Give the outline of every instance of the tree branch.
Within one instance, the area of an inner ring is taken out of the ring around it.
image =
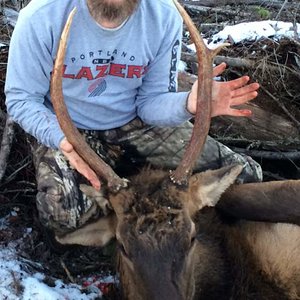
[[[5,127],[3,133],[0,151],[0,182],[1,182],[5,173],[8,162],[8,159],[10,152],[14,135],[14,122],[11,117],[7,116]]]

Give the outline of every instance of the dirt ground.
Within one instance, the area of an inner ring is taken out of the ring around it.
[[[29,149],[23,131],[17,126],[5,176],[0,184],[0,219],[8,215],[13,211],[17,211],[17,217],[13,213],[9,219],[10,225],[8,229],[0,230],[0,244],[4,245],[23,236],[24,228],[32,227],[32,234],[27,236],[19,250],[21,256],[41,263],[49,276],[49,285],[53,277],[61,278],[66,282],[71,282],[66,270],[80,283],[80,276],[102,272],[113,273],[114,248],[113,244],[104,249],[100,249],[89,247],[62,247],[53,244],[50,234],[42,230],[38,220],[35,204],[35,196],[36,190],[33,167]],[[280,137],[278,140],[274,139],[268,144],[265,139],[254,137],[246,138],[236,133],[246,129],[242,129],[238,126],[235,132],[234,128],[235,124],[231,122],[231,128],[228,124],[228,120],[221,119],[213,123],[211,134],[228,145],[241,149],[261,151],[264,155],[266,151],[270,153],[275,151],[282,146],[288,153],[299,150],[300,140],[299,135],[300,125],[291,120],[300,120],[300,93],[299,76],[300,41],[298,37],[292,40],[273,41],[269,40],[263,40],[236,45],[220,54],[229,57],[249,58],[258,60],[266,66],[271,65],[275,68],[257,68],[249,69],[238,67],[231,67],[225,74],[226,79],[231,79],[246,73],[255,81],[259,81],[264,88],[255,102],[258,106],[292,122],[292,128],[296,130],[295,136],[291,139],[287,136]],[[215,24],[210,27],[207,25],[203,27],[203,32],[207,37],[219,30],[219,24],[233,24],[276,17],[280,20],[300,22],[300,13],[296,6],[292,9],[283,9],[278,17],[279,9],[266,6],[234,5],[217,8],[223,9],[225,13],[209,11],[201,14],[193,10],[188,11],[201,29],[201,24]],[[267,181],[282,178],[300,178],[300,158],[270,159],[258,155],[254,158],[262,164]],[[0,49],[0,108],[5,113],[4,96],[4,89],[6,65],[8,46]],[[8,42],[13,29],[6,25],[1,27],[1,39]],[[118,299],[118,292],[116,287],[112,285],[105,289],[108,299]],[[0,138],[3,131],[5,119],[0,112]],[[286,107],[291,116],[288,116],[282,106]],[[273,98],[280,99],[279,103]],[[283,69],[279,66],[289,67]],[[65,263],[65,269],[61,263]]]

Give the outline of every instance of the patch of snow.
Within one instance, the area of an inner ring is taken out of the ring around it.
[[[95,299],[101,295],[93,293],[88,295],[81,292],[79,286],[74,284],[70,285],[64,285],[62,281],[60,280],[55,281],[55,287],[50,287],[42,282],[43,276],[37,276],[33,275],[35,276],[30,276],[23,280],[22,279],[22,284],[24,287],[24,292],[21,300],[31,300],[35,299],[46,300],[70,300],[74,299],[81,300]]]
[[[229,26],[226,26],[223,30],[216,34],[212,36],[211,40],[209,44],[205,38],[204,41],[207,46],[212,49],[216,47],[217,45],[225,42],[229,42],[235,44],[245,41],[252,41],[257,40],[261,38],[270,38],[278,40],[284,37],[291,38],[300,37],[300,23],[294,24],[290,22],[277,21],[267,20],[265,21],[247,22]],[[186,46],[194,52],[196,51],[194,43]]]
[[[227,41],[231,42],[235,44],[246,40],[251,41],[256,40],[262,38],[272,38],[279,39],[282,37],[287,37],[291,38],[295,36],[295,34],[299,36],[300,34],[300,24],[293,25],[291,22],[287,22],[266,20],[267,21],[261,21],[236,24],[238,25],[227,26],[221,31],[212,37],[212,44],[217,44],[222,42]]]
[[[99,299],[101,292],[97,288],[97,292],[92,292],[90,289],[88,294],[84,293],[79,285],[73,284],[65,284],[60,280],[54,280],[55,286],[51,287],[44,283],[45,275],[38,273],[31,274],[27,271],[26,262],[17,258],[17,255],[14,249],[17,245],[12,242],[6,247],[0,246],[0,299],[13,300],[89,300]]]

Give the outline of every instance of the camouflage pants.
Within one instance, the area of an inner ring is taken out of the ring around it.
[[[97,154],[114,168],[119,175],[128,175],[132,169],[149,163],[160,168],[173,169],[178,165],[183,155],[186,143],[191,138],[192,124],[188,122],[176,128],[159,128],[144,125],[138,118],[125,125],[117,129],[101,131],[95,131],[81,130],[87,142]],[[36,143],[33,150],[37,181],[38,192],[37,197],[37,206],[41,222],[47,227],[59,234],[69,232],[98,217],[105,213],[105,209],[99,206],[97,199],[92,199],[82,192],[79,186],[81,182],[88,184],[81,175],[70,167],[63,154],[58,150],[51,149]],[[241,182],[262,181],[262,175],[261,167],[249,157],[235,153],[225,146],[210,137],[208,137],[202,154],[196,164],[195,171],[218,168],[235,163],[244,164],[244,170],[237,180]]]

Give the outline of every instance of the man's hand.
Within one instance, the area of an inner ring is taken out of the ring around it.
[[[96,174],[88,165],[79,155],[74,149],[72,145],[68,142],[66,138],[64,138],[61,142],[59,146],[60,149],[65,156],[68,160],[72,167],[74,168],[81,174],[89,180],[92,185],[96,190],[100,190],[101,184],[101,183]]]
[[[259,87],[258,83],[247,84],[250,79],[248,76],[244,76],[237,79],[231,81],[225,82],[220,82],[214,81],[212,89],[212,112],[211,117],[223,115],[236,116],[250,116],[252,113],[252,111],[247,109],[242,109],[232,108],[235,106],[247,103],[247,102],[256,98],[258,94],[257,91]],[[192,89],[187,101],[187,108],[190,113],[195,114],[196,112],[197,93],[198,87],[198,80],[193,85]],[[226,69],[226,65],[227,64],[223,63],[214,68],[213,75],[214,77],[219,75]]]

